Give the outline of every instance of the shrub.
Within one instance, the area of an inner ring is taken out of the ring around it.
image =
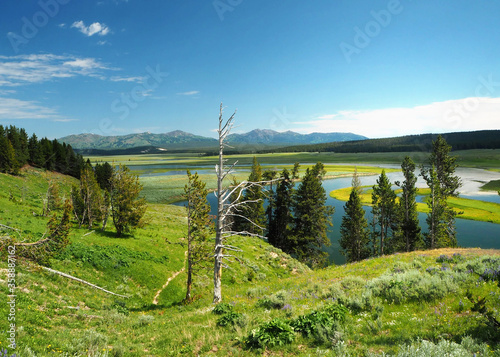
[[[107,347],[108,340],[106,336],[93,330],[87,330],[83,332],[82,336],[74,340],[73,341],[70,347],[71,351],[76,354],[82,353],[88,356],[99,356],[101,351]]]
[[[334,304],[328,306],[322,310],[312,312],[306,315],[301,315],[290,323],[297,332],[301,332],[304,337],[309,337],[320,332],[317,330],[320,328],[324,331],[330,331],[338,325],[345,322],[346,315],[348,310],[342,305],[338,304]]]
[[[344,290],[348,290],[349,291],[359,289],[363,287],[366,283],[367,282],[363,279],[359,277],[355,276],[348,276],[341,281],[341,286],[342,286]]]
[[[223,327],[230,326],[234,327],[235,326],[241,327],[242,328],[246,326],[248,322],[247,316],[241,313],[232,312],[228,312],[222,316],[217,320],[217,325]]]
[[[416,270],[411,270],[404,273],[393,275],[384,275],[371,281],[367,286],[372,292],[374,296],[378,296],[392,302],[399,304],[408,301],[431,301],[443,297],[448,293],[456,291],[457,287],[456,283],[445,276],[437,275],[432,275],[426,272],[420,272]]]
[[[334,299],[339,299],[345,297],[345,294],[341,287],[339,283],[335,282],[326,289],[323,289],[320,293],[320,297],[323,299],[329,299],[327,298]]]
[[[218,315],[222,315],[226,314],[231,313],[233,309],[233,305],[232,305],[228,303],[220,303],[216,305],[212,311],[212,313]]]
[[[280,309],[284,307],[287,301],[288,297],[288,292],[281,290],[274,294],[263,298],[258,300],[257,305],[257,306],[262,307],[268,309]]]
[[[262,324],[256,329],[252,330],[248,336],[245,342],[246,347],[251,349],[258,348],[281,346],[292,343],[295,338],[294,329],[286,322],[280,319],[276,318],[269,322]]]
[[[135,325],[140,327],[150,325],[154,320],[154,316],[148,315],[140,315]]]
[[[488,347],[484,344],[478,344],[472,339],[466,336],[460,345],[452,341],[442,340],[436,344],[425,340],[409,345],[404,345],[400,346],[397,353],[394,357],[432,357],[436,356],[459,357],[482,356],[489,356],[493,355],[489,351]],[[382,354],[373,354],[369,353],[368,357],[385,356],[389,356],[384,353]]]

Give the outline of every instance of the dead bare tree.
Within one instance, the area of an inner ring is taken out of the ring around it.
[[[233,231],[231,217],[239,217],[246,220],[258,228],[263,232],[264,228],[256,224],[241,214],[241,210],[246,204],[260,200],[241,200],[244,190],[254,186],[258,186],[262,187],[277,180],[254,182],[243,181],[236,185],[224,187],[224,180],[235,171],[233,170],[238,161],[235,161],[232,165],[225,166],[227,159],[224,159],[224,148],[230,146],[225,143],[226,139],[233,127],[233,122],[236,111],[224,122],[223,115],[223,107],[221,102],[220,108],[218,133],[219,141],[219,161],[215,168],[217,176],[217,191],[215,192],[217,199],[217,214],[215,243],[214,266],[214,292],[213,303],[218,303],[222,301],[222,286],[221,282],[222,274],[222,268],[227,266],[223,261],[224,258],[235,257],[231,254],[226,254],[225,251],[241,251],[240,248],[227,244],[228,238],[238,235],[243,235],[267,239],[262,235],[245,231]]]

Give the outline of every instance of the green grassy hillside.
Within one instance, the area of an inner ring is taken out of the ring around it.
[[[115,238],[112,231],[104,232],[73,228],[71,235],[71,245],[51,262],[51,267],[128,297],[121,298],[48,272],[27,261],[18,260],[16,270],[16,301],[17,353],[21,356],[232,356],[263,355],[272,356],[379,355],[383,352],[393,354],[403,348],[432,350],[437,357],[447,348],[468,353],[455,355],[490,355],[499,348],[500,334],[491,317],[499,321],[500,291],[498,284],[500,252],[495,250],[455,249],[407,253],[371,259],[362,262],[312,271],[261,240],[237,237],[232,243],[243,249],[223,273],[223,293],[225,314],[214,314],[211,299],[212,278],[209,270],[197,279],[195,290],[198,299],[190,305],[183,305],[185,275],[185,212],[183,208],[150,203],[147,213],[148,224],[125,238]],[[66,193],[71,179],[29,169],[20,177],[0,175],[0,192],[1,223],[21,230],[21,236],[35,241],[43,234],[47,218],[35,215],[41,213],[42,197],[50,180],[60,180]],[[0,302],[8,300],[6,255],[3,251],[0,266]],[[473,311],[474,305],[466,296],[467,290],[486,299],[485,308],[491,312],[490,320],[483,314]],[[4,303],[0,305],[0,331],[8,330],[9,306]],[[291,342],[280,346],[257,348],[266,342]],[[8,346],[7,335],[1,334],[0,349]],[[0,236],[14,233],[3,230]],[[158,305],[152,302],[158,294]]]

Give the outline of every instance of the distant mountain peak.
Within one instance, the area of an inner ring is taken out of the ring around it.
[[[167,133],[158,134],[147,132],[117,136],[104,136],[93,134],[88,134],[70,135],[57,140],[64,142],[79,150],[97,149],[102,150],[107,150],[128,149],[138,147],[159,147],[165,149],[175,149],[214,148],[218,144],[216,139],[196,135],[180,130],[175,130]],[[312,144],[366,139],[366,137],[350,133],[323,133],[301,134],[291,131],[280,132],[269,129],[255,129],[249,132],[240,134],[232,134],[227,137],[227,142],[234,145],[243,145],[284,146],[304,144]]]

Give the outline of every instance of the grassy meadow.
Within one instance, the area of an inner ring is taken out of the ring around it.
[[[496,223],[500,225],[500,204],[496,203],[470,199],[459,197],[451,197],[447,200],[449,204],[458,214],[457,218]],[[330,192],[330,197],[343,201],[348,201],[351,190],[351,186],[350,187],[334,190]],[[363,191],[360,198],[363,205],[368,206],[372,206],[372,186],[363,186]],[[426,203],[417,202],[417,212],[428,213],[429,209]],[[418,196],[424,196],[423,200],[426,200],[430,193],[430,189],[427,188],[423,189],[418,189]],[[395,191],[397,194],[401,192],[401,189]]]
[[[213,280],[211,264],[196,278],[194,288],[195,301],[187,305],[182,303],[185,293],[186,212],[184,208],[165,204],[180,199],[185,175],[143,177],[144,195],[148,200],[145,226],[122,238],[116,238],[111,222],[106,231],[81,229],[74,222],[70,236],[71,244],[50,262],[51,268],[77,277],[126,297],[117,297],[72,280],[53,274],[26,260],[18,259],[16,267],[16,350],[8,349],[7,333],[0,336],[0,348],[21,356],[383,356],[418,350],[438,357],[451,349],[456,355],[499,356],[500,331],[491,318],[500,320],[499,250],[463,249],[445,249],[392,255],[314,271],[258,238],[235,237],[231,244],[241,248],[223,272],[223,300],[226,305],[215,310],[224,310],[222,315],[215,315],[211,297]],[[26,242],[39,240],[46,230],[48,218],[41,215],[49,182],[57,182],[66,198],[74,179],[28,167],[17,177],[0,174],[0,223],[19,230],[0,229],[0,237],[10,235]],[[0,264],[0,294],[2,303],[8,300],[6,252],[2,250]],[[189,161],[193,168],[206,169],[213,159],[176,155],[171,160],[183,165]],[[287,163],[329,161],[321,155],[299,154],[287,156]],[[355,166],[328,164],[327,176],[352,175]],[[0,305],[0,331],[9,330],[9,305]],[[485,298],[484,307],[489,314],[478,312],[473,302],[466,297],[468,291],[474,299]],[[359,174],[380,174],[381,168],[357,165]],[[155,162],[153,157],[125,158],[122,163]],[[251,155],[239,158],[242,165],[249,169]],[[213,175],[201,176],[214,189]],[[281,155],[281,160],[266,163],[284,167]],[[248,172],[241,171],[236,178],[246,179]]]

